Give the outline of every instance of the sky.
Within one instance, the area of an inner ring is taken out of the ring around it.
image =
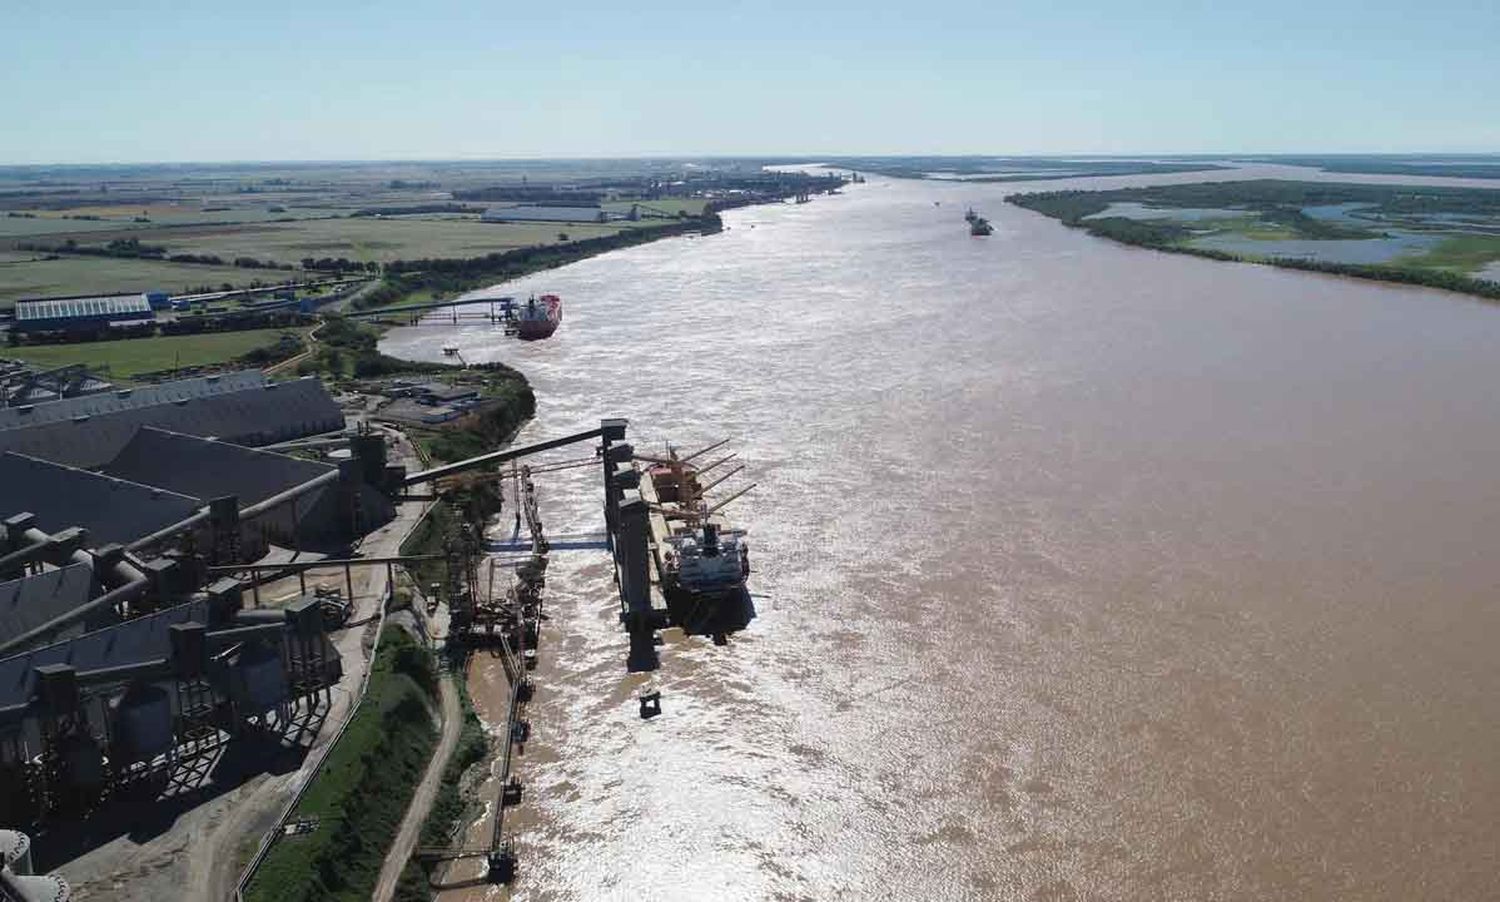
[[[1409,2],[1334,0],[1181,3],[1150,0],[1118,3],[866,0],[858,3],[627,0],[511,3],[505,0],[174,2],[8,0],[0,17],[0,163],[404,159],[738,155],[1374,152],[1500,152],[1500,4],[1492,0]]]

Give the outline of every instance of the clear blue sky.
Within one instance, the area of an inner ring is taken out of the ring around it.
[[[419,2],[8,0],[0,27],[0,163],[686,155],[713,154],[1389,151],[1500,151],[1500,3],[1493,0],[1199,2],[1070,3],[1063,0],[827,3],[723,0],[671,3],[631,0],[506,3],[501,0],[434,0]]]

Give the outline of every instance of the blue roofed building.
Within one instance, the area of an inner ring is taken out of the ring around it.
[[[155,316],[152,304],[143,293],[127,295],[28,301],[18,301],[15,306],[15,328],[21,332],[95,331],[115,323],[127,323],[153,320]]]

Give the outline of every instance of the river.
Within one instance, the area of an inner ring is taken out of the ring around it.
[[[1500,658],[1499,477],[1500,310],[1455,295],[1116,246],[1000,201],[1011,190],[1141,184],[1142,177],[1017,186],[871,180],[834,198],[728,212],[722,235],[672,239],[591,259],[509,286],[564,296],[566,318],[554,339],[525,345],[478,326],[397,329],[381,345],[389,353],[435,361],[453,343],[468,361],[502,359],[529,375],[540,404],[522,439],[552,437],[623,415],[637,448],[689,447],[729,436],[760,487],[728,510],[750,533],[758,619],[726,648],[673,638],[662,648],[663,717],[638,720],[607,559],[601,551],[554,551],[532,741],[519,765],[528,792],[518,825],[519,899],[1479,899],[1500,895]],[[553,534],[600,529],[597,472],[589,468],[540,479],[543,513]],[[992,237],[971,240],[961,216],[971,203],[994,222]]]

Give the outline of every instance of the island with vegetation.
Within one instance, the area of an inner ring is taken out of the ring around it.
[[[1007,196],[1007,202],[1041,213],[1098,236],[1158,250],[1440,288],[1500,301],[1500,189],[1260,180],[1183,184],[1112,190],[1020,193]]]
[[[1500,154],[1325,154],[1321,155],[1276,155],[1248,157],[1245,161],[1309,167],[1336,173],[1412,176],[1478,179],[1500,179]]]

